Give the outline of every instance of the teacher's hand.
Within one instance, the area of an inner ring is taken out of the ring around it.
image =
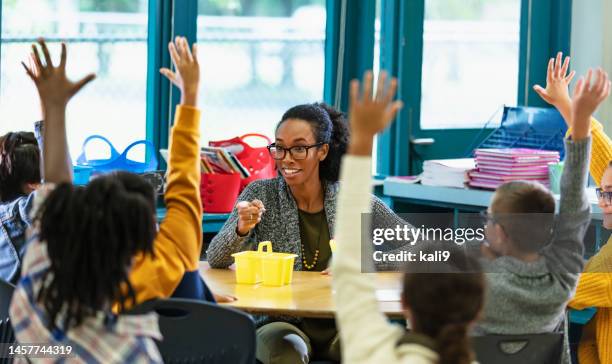
[[[237,209],[238,217],[238,221],[236,231],[240,236],[245,236],[261,221],[261,217],[265,209],[263,203],[259,200],[256,199],[250,202],[246,201],[241,201],[236,205]]]

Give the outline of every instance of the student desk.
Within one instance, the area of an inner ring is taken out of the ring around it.
[[[220,231],[223,225],[230,215],[229,213],[204,213],[202,220],[203,233],[216,233]],[[166,207],[162,208],[157,208],[157,217],[159,221],[163,220],[166,214]]]
[[[232,295],[238,300],[227,305],[254,314],[277,315],[318,318],[333,318],[335,310],[333,300],[331,282],[333,277],[316,272],[294,271],[292,284],[281,287],[267,287],[260,284],[256,285],[235,284],[235,274],[233,269],[211,269],[207,262],[200,262],[200,274],[213,292]],[[401,290],[401,273],[380,272],[376,273],[380,293],[386,295],[383,291],[392,292]],[[388,317],[400,319],[404,317],[399,300],[392,301],[380,301],[380,308]]]

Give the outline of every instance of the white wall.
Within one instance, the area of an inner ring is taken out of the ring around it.
[[[572,68],[578,72],[575,80],[586,73],[588,68],[603,67],[612,77],[612,0],[573,0],[571,46]],[[603,124],[608,135],[612,135],[612,97],[609,97],[595,115]],[[607,18],[604,14],[608,14]]]

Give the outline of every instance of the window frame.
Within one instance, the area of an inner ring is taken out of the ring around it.
[[[382,0],[381,69],[385,69],[393,75],[399,77],[398,98],[404,102],[404,108],[399,112],[395,122],[390,129],[381,135],[378,140],[378,148],[377,175],[381,177],[392,175],[405,175],[414,174],[420,171],[422,161],[426,159],[463,157],[472,144],[485,136],[481,128],[422,130],[420,124],[421,90],[423,47],[423,34],[425,11],[425,0]],[[521,0],[520,38],[519,49],[519,69],[517,105],[548,107],[531,88],[533,84],[545,82],[547,61],[560,50],[569,55],[570,48],[572,0]],[[434,144],[427,146],[419,145],[419,141],[424,142],[423,138],[434,138]]]

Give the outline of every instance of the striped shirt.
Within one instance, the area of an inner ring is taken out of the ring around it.
[[[105,312],[100,311],[95,315],[84,319],[83,323],[66,331],[57,328],[49,331],[48,318],[42,305],[36,301],[45,274],[50,268],[50,261],[48,256],[46,243],[38,240],[37,222],[28,231],[28,247],[23,263],[21,279],[14,293],[10,308],[10,317],[18,344],[52,345],[63,346],[66,351],[71,350],[71,355],[62,357],[29,358],[34,362],[106,363],[162,363],[161,357],[153,339],[161,340],[156,313],[144,315],[114,315],[111,311]],[[51,189],[43,188],[44,193],[37,193],[35,204],[36,209]],[[57,326],[63,321],[60,316]]]

